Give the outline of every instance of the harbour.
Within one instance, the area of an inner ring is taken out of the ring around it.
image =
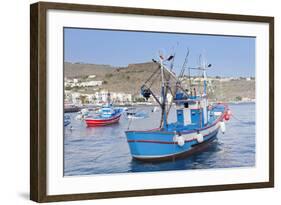
[[[255,87],[254,56],[247,60],[249,70],[245,71],[240,65],[235,71],[227,68],[236,63],[231,57],[227,60],[221,57],[226,53],[222,53],[219,57],[213,55],[216,50],[212,47],[206,49],[206,44],[199,41],[193,46],[178,42],[167,50],[160,47],[167,46],[167,42],[161,40],[158,35],[169,38],[171,35],[159,33],[155,37],[154,41],[159,41],[157,48],[148,48],[151,43],[146,44],[144,48],[146,56],[139,60],[133,57],[129,58],[122,64],[111,63],[111,58],[105,54],[109,49],[103,51],[104,63],[64,60],[64,176],[102,174],[197,169],[248,167],[255,166],[255,114],[248,114],[255,106]],[[132,35],[147,39],[147,33],[136,33],[126,32],[126,35]],[[247,134],[240,133],[242,125],[247,125],[243,129]],[[231,38],[232,42],[246,40],[242,39]],[[179,34],[174,36],[174,40],[183,37]],[[250,144],[245,154],[243,147]],[[206,57],[207,49],[210,57],[210,62]],[[226,149],[231,142],[230,150]],[[124,60],[123,56],[117,60]],[[88,31],[95,33],[101,31]]]
[[[66,176],[123,173],[161,171],[180,170],[207,169],[227,168],[250,167],[255,166],[255,103],[242,103],[240,104],[229,104],[229,107],[235,117],[226,123],[226,132],[223,134],[219,131],[217,136],[204,150],[185,158],[163,162],[141,162],[132,158],[125,134],[123,130],[134,129],[153,129],[159,125],[160,112],[152,112],[153,106],[138,106],[139,109],[143,110],[149,114],[148,118],[134,120],[128,119],[123,113],[118,123],[102,127],[88,127],[84,121],[76,120],[77,113],[69,113],[71,120],[71,125],[66,127],[64,131],[64,175]],[[172,122],[176,120],[176,115],[171,113],[167,121]]]

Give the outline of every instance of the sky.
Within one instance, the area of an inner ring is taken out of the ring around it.
[[[188,49],[189,49],[188,66],[192,67],[196,67],[200,65],[199,60],[199,55],[202,54],[208,63],[213,65],[207,73],[210,76],[255,77],[255,37],[249,37],[227,36],[210,35],[163,33],[155,32],[123,31],[89,29],[69,28],[64,28],[64,61],[74,63],[78,62],[82,63],[101,64],[105,64],[117,67],[127,66],[128,64],[149,62],[153,58],[157,60],[160,52],[167,56],[175,52],[176,54],[174,65],[174,69],[177,74],[180,71]],[[191,74],[196,75],[196,73]]]

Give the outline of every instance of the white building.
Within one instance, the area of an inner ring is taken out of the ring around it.
[[[84,103],[97,104],[103,104],[107,102],[108,100],[108,94],[110,94],[110,98],[111,102],[116,103],[128,103],[132,102],[132,96],[131,94],[123,93],[109,92],[105,90],[99,91],[101,92],[96,92],[92,94],[86,94],[78,92],[68,91],[70,90],[65,90],[65,101],[76,105],[81,105],[83,100]]]
[[[72,93],[72,103],[76,105],[78,105],[82,104],[81,97],[80,99],[81,95],[81,94],[77,92],[73,92],[75,93]]]
[[[111,99],[115,102],[122,103],[131,102],[132,100],[132,96],[131,94],[121,93],[114,93],[114,91],[111,95]]]
[[[110,94],[110,99],[112,102],[119,103],[125,103],[132,102],[132,96],[131,94],[123,93],[109,92],[104,90],[100,92],[96,92],[94,95],[97,103],[103,103],[107,102],[108,98],[108,94]]]
[[[94,95],[96,100],[96,102],[100,103],[104,103],[107,102],[108,96],[108,91],[102,90],[104,91],[98,92],[97,91]]]
[[[77,92],[73,92],[71,91],[65,90],[64,95],[65,93],[64,98],[65,96],[65,102],[72,104],[79,105],[81,104],[81,100],[80,98],[81,94]]]
[[[84,81],[86,82],[82,82],[76,85],[79,87],[86,87],[101,86],[102,85],[102,81]]]
[[[74,81],[65,81],[64,83],[65,87],[72,87],[70,88],[77,87],[90,87],[101,86],[103,82],[104,81],[88,81],[80,82],[76,79],[72,80]]]
[[[97,76],[95,75],[89,75],[88,78],[95,78]]]

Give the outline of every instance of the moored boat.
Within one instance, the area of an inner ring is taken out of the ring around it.
[[[85,118],[85,123],[86,121],[87,126],[91,127],[94,126],[104,126],[112,124],[119,122],[120,116],[121,118],[122,111],[121,109],[112,107],[113,106],[104,106],[96,113]]]
[[[175,56],[170,56],[165,59],[161,55],[159,61],[153,60],[154,62],[158,64],[162,81],[161,88],[161,100],[158,99],[151,89],[145,84],[141,87],[141,92],[144,97],[148,99],[152,96],[160,106],[162,112],[161,117],[160,127],[152,130],[129,130],[125,132],[132,157],[139,160],[146,161],[159,161],[173,159],[190,155],[203,149],[210,142],[215,139],[220,129],[223,134],[225,131],[225,120],[229,120],[230,113],[227,105],[223,103],[216,103],[211,106],[208,102],[207,93],[206,69],[211,66],[204,64],[197,68],[188,68],[191,69],[196,69],[203,72],[204,80],[203,90],[201,93],[197,92],[196,88],[190,85],[189,91],[183,88],[180,80],[181,76],[177,77],[172,71],[172,65],[170,69],[165,66]],[[168,123],[167,117],[172,106],[175,106],[177,122]],[[167,94],[169,91],[172,95],[173,99],[169,106],[167,102]],[[185,62],[184,64],[181,73],[183,75],[185,67]],[[171,80],[174,79],[174,87]],[[186,57],[187,60],[188,53]]]
[[[146,112],[142,111],[138,111],[135,109],[131,109],[131,110],[126,112],[128,120],[129,119],[143,119],[148,117],[148,114]]]
[[[118,123],[123,111],[123,109],[119,108],[115,108],[110,101],[110,93],[108,93],[107,100],[107,104],[105,105],[92,115],[87,115],[89,116],[85,117],[85,121],[88,127],[103,126],[109,125],[111,124]]]
[[[65,104],[64,107],[64,113],[69,113],[78,112],[82,109],[81,108],[75,105],[71,104]]]

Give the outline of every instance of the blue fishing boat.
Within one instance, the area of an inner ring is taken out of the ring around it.
[[[191,84],[191,79],[189,82],[189,89],[184,89],[180,79],[183,77],[187,62],[188,53],[179,76],[176,76],[173,71],[173,60],[176,55],[172,55],[167,58],[160,56],[158,60],[153,60],[158,66],[159,74],[161,78],[161,96],[160,100],[148,85],[144,84],[141,88],[141,94],[147,99],[152,96],[159,105],[162,111],[160,123],[160,127],[150,130],[129,130],[125,131],[131,154],[134,159],[145,161],[158,161],[174,159],[188,156],[196,152],[203,150],[209,142],[216,138],[219,130],[223,133],[225,132],[225,120],[229,120],[230,112],[227,105],[223,103],[216,103],[211,105],[208,103],[207,88],[207,81],[206,70],[212,65],[203,63],[198,67],[192,68],[188,67],[190,79],[190,70],[195,69],[203,73],[203,89],[201,93]],[[177,118],[176,122],[168,123],[167,118],[172,106],[174,106]],[[170,92],[173,97],[172,103],[167,103],[167,93]],[[152,82],[157,70],[149,77]],[[170,69],[166,66],[170,63]]]

